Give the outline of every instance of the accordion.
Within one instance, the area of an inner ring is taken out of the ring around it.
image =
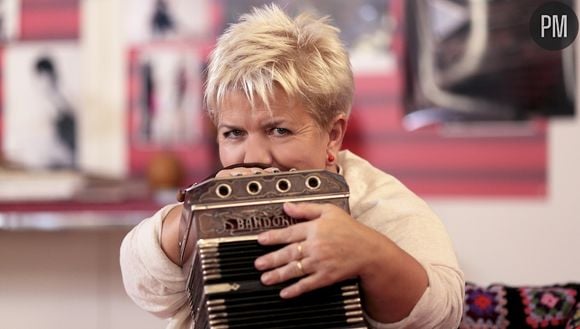
[[[254,266],[254,261],[258,257],[284,246],[262,246],[257,241],[257,234],[266,230],[286,227],[300,221],[285,214],[282,205],[286,202],[311,202],[332,203],[348,211],[348,187],[342,176],[323,170],[303,170],[286,172],[227,178],[213,178],[192,186],[184,191],[182,195],[184,209],[182,214],[180,226],[180,247],[183,269],[188,278],[186,287],[191,310],[193,325],[195,329],[279,328],[367,328],[364,320],[358,281],[351,279],[289,299],[283,299],[279,296],[280,290],[291,282],[270,286],[263,285],[260,280],[261,273]],[[185,250],[191,250],[190,255],[185,254]]]

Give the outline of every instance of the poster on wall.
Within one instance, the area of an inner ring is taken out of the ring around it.
[[[405,46],[400,69],[403,81],[401,115],[400,121],[406,132],[406,145],[394,141],[392,149],[393,171],[412,187],[425,194],[461,196],[472,195],[495,197],[545,197],[547,193],[548,172],[547,117],[558,112],[563,113],[573,109],[569,80],[563,72],[572,72],[569,52],[546,51],[533,43],[529,30],[532,13],[545,1],[537,0],[518,3],[509,0],[464,2],[448,0],[419,0],[403,2],[399,17],[404,28],[401,36]]]
[[[79,49],[77,43],[63,42],[42,43],[11,45],[4,50],[4,133],[3,146],[5,157],[16,164],[29,169],[76,169],[78,152],[77,133],[80,110],[79,106],[80,66]]]
[[[207,55],[214,40],[214,20],[210,14],[213,10],[210,1],[166,0],[133,0],[125,3],[124,8],[125,18],[126,50],[129,68],[127,79],[129,93],[127,107],[128,121],[129,171],[131,175],[144,176],[162,159],[177,162],[184,172],[181,184],[188,184],[206,177],[216,167],[215,144],[208,131],[211,125],[204,113],[202,98],[203,88],[203,72]]]
[[[545,49],[535,42],[530,31],[531,15],[547,2],[543,0],[531,0],[521,3],[505,0],[464,3],[446,0],[406,1],[406,40],[409,50],[405,68],[408,83],[405,92],[407,101],[405,120],[410,127],[418,127],[422,124],[453,121],[518,121],[529,120],[539,117],[569,117],[575,114],[575,47],[562,47],[563,49]],[[560,1],[561,5],[573,6],[574,0]]]
[[[132,63],[136,71],[136,78],[138,83],[136,109],[132,124],[132,140],[137,145],[168,145],[189,144],[198,142],[202,136],[201,99],[202,85],[201,76],[202,60],[196,50],[186,47],[177,50],[173,47],[147,47],[136,51],[136,63]]]
[[[205,54],[200,52],[200,48],[190,45],[165,43],[135,47],[129,53],[130,76],[128,81],[129,99],[128,119],[129,156],[130,171],[136,175],[146,174],[152,162],[161,155],[170,155],[178,161],[186,173],[185,181],[197,180],[206,176],[214,168],[215,158],[213,141],[208,130],[210,125],[202,107],[202,78]]]
[[[0,201],[44,201],[69,199],[84,183],[78,165],[79,144],[78,139],[82,110],[80,102],[81,70],[81,54],[79,41],[80,29],[80,0],[53,1],[35,0],[0,0],[0,172],[1,177]]]
[[[48,2],[36,0],[3,0],[0,5],[1,78],[0,135],[1,155],[4,160],[24,168],[35,170],[76,169],[78,150],[78,124],[80,112],[80,49],[78,40],[80,13],[78,0]]]
[[[173,40],[196,39],[204,38],[212,28],[211,23],[210,7],[210,3],[206,0],[195,1],[189,0],[130,0],[124,2],[125,22],[126,39],[129,45],[143,44],[157,40]]]

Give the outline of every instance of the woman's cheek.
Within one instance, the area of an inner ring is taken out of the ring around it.
[[[315,151],[304,147],[287,147],[289,146],[276,149],[274,156],[277,162],[283,167],[287,169],[295,168],[296,169],[305,169],[324,168],[323,164],[318,163],[317,159],[318,157]]]
[[[240,149],[228,144],[224,142],[219,144],[219,151],[220,161],[224,167],[227,166],[237,163],[239,163],[243,161],[243,153],[241,156],[237,153],[240,153]]]

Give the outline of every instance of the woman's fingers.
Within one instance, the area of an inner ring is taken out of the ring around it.
[[[259,234],[258,241],[262,244],[288,244],[282,248],[256,259],[256,268],[261,271],[266,271],[262,277],[262,283],[269,285],[278,284],[293,279],[301,279],[286,288],[281,293],[282,298],[291,298],[316,289],[350,278],[358,276],[363,268],[368,268],[369,256],[375,248],[373,243],[375,236],[372,231],[356,221],[344,210],[332,204],[298,203],[300,204],[285,204],[284,209],[289,216],[308,220],[282,229],[273,230]]]
[[[255,264],[256,269],[263,271],[282,266],[289,263],[294,260],[301,260],[308,256],[307,251],[307,247],[304,242],[296,242],[288,245],[276,251],[267,254],[260,257],[256,259]]]
[[[263,169],[256,167],[244,168],[246,167],[239,167],[237,168],[222,170],[217,173],[215,177],[218,178],[227,178],[244,176],[253,175],[259,175],[265,173],[276,173],[281,171],[277,168],[271,167]]]
[[[301,203],[285,203],[283,207],[286,214],[293,218],[306,219],[310,220],[318,218],[322,215],[327,206],[326,204],[308,203],[305,202]]]
[[[303,222],[280,229],[276,229],[267,231],[259,234],[258,239],[259,243],[265,245],[282,244],[286,244],[305,240],[308,233],[309,227],[308,222]],[[293,218],[311,221],[321,217],[323,213],[327,208],[327,205],[311,203],[285,203],[283,206],[286,214]]]
[[[322,275],[314,274],[313,275],[307,276],[301,279],[297,282],[281,290],[280,295],[283,298],[292,298],[297,297],[303,294],[323,287],[329,284]]]
[[[291,279],[303,277],[315,272],[315,265],[309,257],[298,260],[294,260],[289,262],[284,265],[262,274],[261,279],[262,283],[269,285],[277,284],[283,282],[287,281]]]
[[[298,261],[293,261],[283,266],[271,271],[264,273],[261,278],[262,283],[266,285],[273,285],[297,278],[301,278],[299,281],[285,288],[280,293],[281,298],[293,298],[308,292],[333,284],[336,280],[333,275],[316,269],[316,262],[308,257]]]
[[[269,230],[258,235],[258,242],[263,245],[287,244],[305,240],[308,230],[307,226],[308,222],[304,222],[285,227],[287,228]]]

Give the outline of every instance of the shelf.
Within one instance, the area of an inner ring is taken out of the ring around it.
[[[44,231],[74,229],[125,228],[133,226],[143,219],[151,216],[164,205],[176,202],[176,189],[152,192],[145,181],[136,179],[118,180],[89,177],[74,172],[46,173],[7,171],[0,171],[0,193],[0,230],[46,230]]]
[[[84,229],[123,228],[132,227],[142,220],[154,214],[162,205],[154,200],[133,200],[116,203],[64,202],[36,202],[26,203],[22,202],[14,203],[0,203],[0,230],[35,230],[46,231]]]

